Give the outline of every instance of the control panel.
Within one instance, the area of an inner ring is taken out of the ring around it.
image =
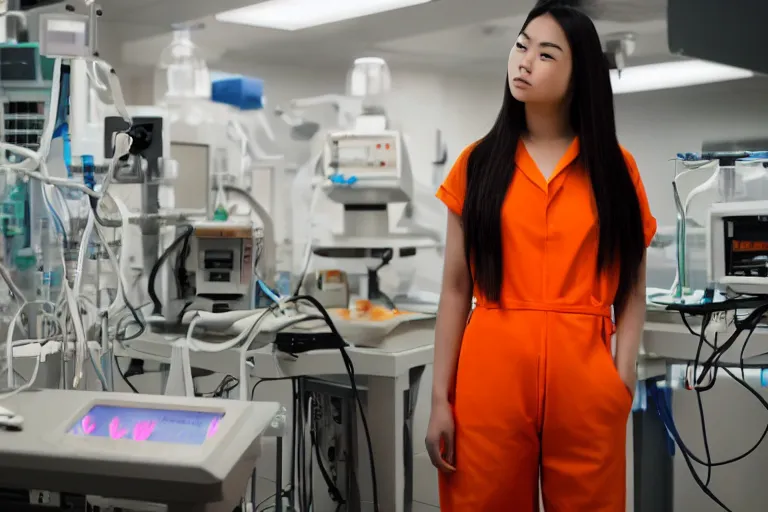
[[[327,142],[324,163],[325,176],[329,178],[339,175],[350,177],[354,176],[360,179],[387,177],[399,177],[401,165],[400,135],[397,131],[371,134],[349,133],[336,133],[330,134]]]
[[[768,201],[753,201],[749,202],[719,203],[712,206],[710,212],[710,224],[708,232],[707,245],[709,257],[708,266],[709,280],[736,293],[751,294],[768,294]]]

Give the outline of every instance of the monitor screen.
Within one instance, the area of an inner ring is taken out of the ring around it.
[[[218,429],[220,420],[224,417],[224,413],[181,410],[166,410],[100,405],[96,405],[70,429],[70,434],[81,436],[100,437],[115,439],[126,439],[138,441],[149,441],[191,445],[201,445],[209,438],[215,435]]]

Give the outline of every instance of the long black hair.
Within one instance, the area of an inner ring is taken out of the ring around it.
[[[596,264],[600,272],[618,267],[620,278],[614,305],[617,315],[621,312],[637,280],[645,249],[641,213],[637,193],[616,135],[613,96],[607,60],[604,56],[599,37],[593,23],[586,14],[574,8],[551,2],[540,2],[528,16],[522,30],[534,19],[546,14],[552,15],[565,32],[573,55],[570,119],[573,131],[580,137],[580,161],[589,174],[597,210],[599,227],[599,246]],[[486,299],[496,302],[500,301],[503,271],[501,222],[501,209],[515,172],[515,155],[520,137],[526,130],[525,105],[512,96],[507,76],[501,110],[491,130],[473,149],[468,159],[467,186],[462,216],[467,263],[473,263],[475,284]]]

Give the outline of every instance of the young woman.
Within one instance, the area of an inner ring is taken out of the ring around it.
[[[634,158],[617,143],[609,69],[595,27],[587,16],[572,8],[546,2],[531,12],[510,54],[502,108],[494,126],[484,138],[464,151],[437,194],[450,210],[443,286],[436,332],[432,408],[426,443],[433,463],[440,471],[440,496],[442,512],[538,512],[538,480],[547,512],[623,512],[625,508],[625,434],[636,382],[635,364],[645,316],[645,253],[656,228]],[[618,336],[615,358],[611,351],[611,335]],[[470,314],[473,295],[477,306]]]

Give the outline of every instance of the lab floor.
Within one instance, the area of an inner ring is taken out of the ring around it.
[[[436,470],[432,466],[425,452],[415,456],[414,463],[414,500],[412,512],[438,512],[438,487]],[[274,492],[274,482],[264,478],[259,478],[257,485],[257,496],[271,496]]]

